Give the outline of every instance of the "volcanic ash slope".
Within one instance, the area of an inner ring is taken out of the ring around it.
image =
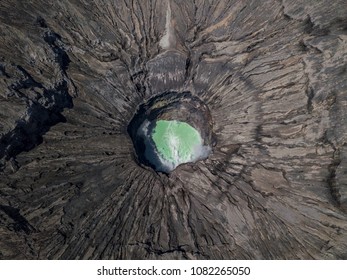
[[[184,1],[178,0],[161,1],[41,0],[0,0],[0,259],[318,259],[347,259],[347,6],[345,0]],[[211,113],[215,141],[209,159],[179,166],[167,176],[139,164],[127,128],[139,105],[154,96],[167,91],[190,92],[204,102]]]

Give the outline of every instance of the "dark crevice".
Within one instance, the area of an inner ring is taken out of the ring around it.
[[[177,252],[182,254],[185,255],[186,255],[186,250],[184,250],[183,246],[178,246],[178,247],[167,250],[156,249],[154,248],[149,244],[145,244],[146,246],[144,247],[146,251],[150,254],[162,255],[167,254],[173,253]]]
[[[314,27],[314,23],[312,21],[310,16],[308,15],[305,21],[304,22],[304,32],[308,34],[309,34],[313,31]]]
[[[314,96],[314,92],[312,88],[310,86],[306,91],[307,99],[308,97],[307,102],[307,110],[310,114],[311,113],[313,109],[312,100]]]
[[[17,68],[25,78],[25,79],[11,85],[11,89],[18,91],[22,89],[37,88],[43,88],[42,84],[39,83],[34,80],[34,79],[22,66],[18,65],[17,64]]]
[[[4,158],[8,160],[24,151],[29,151],[38,145],[42,143],[43,139],[42,136],[49,131],[50,127],[56,125],[57,123],[66,121],[65,117],[61,114],[65,108],[72,108],[72,98],[68,93],[67,82],[63,81],[53,89],[47,90],[45,89],[43,96],[37,101],[32,101],[30,106],[27,111],[26,116],[18,121],[14,129],[3,136],[0,140],[0,158]]]
[[[15,128],[1,137],[0,142],[0,157],[2,164],[0,161],[0,171],[4,169],[4,160],[8,161],[9,159],[14,158],[20,153],[29,151],[42,143],[44,134],[49,131],[50,128],[58,123],[66,121],[65,117],[61,114],[65,108],[73,108],[73,102],[69,92],[68,82],[70,81],[66,73],[70,60],[68,56],[61,46],[60,36],[54,32],[50,32],[45,35],[44,39],[51,47],[55,54],[55,59],[58,64],[60,69],[63,73],[63,79],[58,82],[51,88],[47,88],[42,84],[38,82],[21,66],[17,64],[17,70],[24,78],[16,82],[9,86],[9,90],[14,91],[19,98],[26,102],[28,107],[24,116],[16,122]],[[36,92],[36,96],[30,96],[25,93],[29,91]],[[4,68],[2,72],[6,73]]]
[[[4,212],[13,222],[8,225],[8,228],[16,232],[20,232],[21,231],[25,233],[25,234],[29,234],[34,231],[34,229],[29,223],[20,213],[19,209],[10,206],[0,205],[0,211]]]
[[[305,40],[300,40],[298,44],[300,50],[304,52],[307,52],[309,49],[305,42],[303,41]]]
[[[40,25],[38,26],[42,28],[46,28],[48,27],[45,20],[40,16],[39,15],[36,19],[36,24]]]
[[[5,71],[5,67],[4,66],[0,64],[0,74],[1,76],[5,76],[6,78],[10,78],[9,74]]]
[[[51,31],[50,31],[45,34],[44,38],[45,42],[49,44],[55,54],[55,60],[60,66],[64,73],[65,73],[68,68],[70,62],[71,62],[68,55],[67,54],[64,50],[61,43],[61,39],[60,35]]]
[[[260,124],[256,126],[255,133],[255,141],[257,142],[261,142],[262,136],[262,132],[263,128],[262,130],[262,125]]]
[[[332,196],[332,197],[337,205],[340,206],[340,200],[341,196],[339,192],[336,181],[336,171],[341,162],[340,158],[338,157],[332,161],[328,168],[329,172],[328,178],[327,179],[327,183]]]

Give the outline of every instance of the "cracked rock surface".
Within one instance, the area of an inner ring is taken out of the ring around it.
[[[1,0],[0,8],[0,259],[347,259],[347,8],[345,0],[263,0],[226,1],[136,0],[105,1],[69,0]],[[208,159],[192,164],[185,164],[166,175],[138,165],[127,128],[140,104],[159,93],[190,91],[207,105],[211,114],[215,144]]]

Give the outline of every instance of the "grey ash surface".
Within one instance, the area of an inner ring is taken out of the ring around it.
[[[345,0],[183,1],[106,1],[0,0],[0,259],[347,259],[347,8]],[[207,160],[181,166],[167,176],[142,167],[136,163],[133,145],[126,129],[139,105],[150,98],[166,91],[190,91],[207,105],[211,113],[216,144]]]

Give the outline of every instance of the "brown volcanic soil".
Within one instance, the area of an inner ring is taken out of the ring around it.
[[[347,259],[347,28],[345,0],[183,1],[105,1],[1,0],[0,8],[0,259],[289,259]],[[153,96],[167,91],[190,92],[209,106],[217,145],[207,160],[180,166],[168,176],[140,166],[135,159],[134,150],[127,128],[139,105]]]

